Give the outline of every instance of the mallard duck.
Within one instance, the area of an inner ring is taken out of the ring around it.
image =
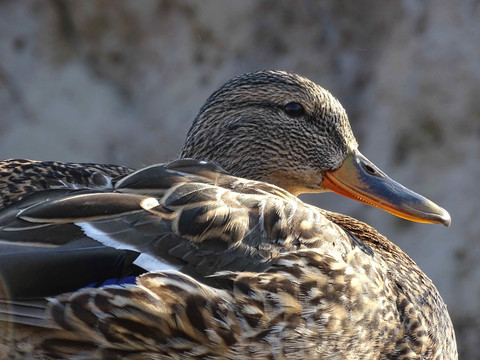
[[[0,273],[3,279],[3,307],[0,311],[1,353],[5,358],[38,359],[457,359],[453,326],[444,303],[433,283],[401,249],[366,224],[349,217],[307,205],[296,197],[299,193],[333,191],[413,221],[450,225],[449,212],[392,180],[360,153],[343,107],[328,91],[301,76],[278,71],[260,71],[235,77],[210,96],[195,119],[178,161],[137,169],[107,165],[8,160],[1,162]]]

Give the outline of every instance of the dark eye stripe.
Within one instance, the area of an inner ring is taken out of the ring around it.
[[[298,117],[304,115],[305,113],[304,107],[299,103],[295,102],[291,102],[287,104],[286,104],[284,108],[285,113],[289,116],[294,117]]]

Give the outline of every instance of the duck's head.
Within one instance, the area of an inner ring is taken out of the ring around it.
[[[383,209],[403,218],[419,222],[451,224],[448,212],[427,199],[409,190],[391,179],[358,151],[358,144],[353,134],[344,108],[329,92],[306,78],[297,75],[279,71],[260,71],[235,77],[210,96],[196,118],[188,135],[180,157],[215,161],[232,175],[272,183],[285,189],[295,195],[302,193],[332,191],[351,198]]]

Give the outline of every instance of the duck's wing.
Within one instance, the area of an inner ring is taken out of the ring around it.
[[[45,226],[24,222],[21,231],[8,231],[9,225],[19,221],[17,216],[22,210],[40,202],[60,198],[74,191],[93,189],[112,192],[115,179],[133,172],[133,169],[114,165],[105,165],[85,163],[66,163],[17,159],[0,161],[0,298],[26,298],[47,296],[77,289],[81,286],[98,283],[112,277],[124,277],[137,270],[133,263],[138,254],[126,251],[120,251],[106,247],[85,236],[79,228],[73,224],[61,226],[61,232],[54,226]]]
[[[84,350],[88,355],[90,342],[102,345],[96,347],[98,357],[120,353],[122,347],[134,350],[146,357],[154,354],[179,358],[262,358],[277,351],[286,357],[307,358],[315,353],[316,344],[312,336],[317,329],[308,327],[314,316],[313,311],[309,314],[310,318],[301,318],[307,312],[308,302],[315,298],[313,288],[329,276],[312,267],[319,262],[327,267],[331,258],[322,259],[318,254],[303,252],[298,254],[280,255],[264,273],[228,272],[215,275],[222,281],[222,289],[211,287],[179,272],[163,272],[149,273],[139,277],[137,285],[126,288],[110,287],[102,289],[88,289],[72,295],[62,296],[51,303],[49,309],[53,322],[63,329],[67,329],[86,344]],[[60,354],[66,347],[56,339],[50,339],[43,344],[55,355]]]
[[[97,283],[113,275],[119,277],[138,273],[138,269],[149,270],[175,269],[201,279],[220,270],[241,271],[262,271],[280,253],[298,249],[320,247],[328,239],[339,244],[352,240],[341,228],[327,220],[319,210],[303,203],[278,187],[230,176],[214,164],[193,160],[179,160],[166,165],[154,165],[132,173],[106,188],[90,188],[86,190],[52,189],[34,193],[0,211],[0,235],[5,249],[0,256],[10,260],[0,263],[0,268],[10,293],[16,294],[10,288],[29,280],[43,290],[41,278],[55,279],[55,274],[79,274],[75,278],[85,285]],[[31,293],[16,296],[52,295],[56,293],[39,293],[27,286],[16,286],[20,289],[31,289]],[[80,286],[74,281],[71,287],[60,291],[70,291]],[[56,291],[61,281],[51,281]],[[23,272],[15,264],[22,264]]]
[[[190,359],[207,358],[211,359],[278,358],[301,359],[321,358],[330,359],[350,358],[355,359],[402,359],[406,353],[409,358],[447,358],[444,354],[454,354],[455,350],[439,346],[437,332],[448,328],[439,323],[432,332],[432,325],[426,321],[424,309],[413,304],[409,294],[404,294],[401,284],[394,284],[382,260],[367,254],[359,247],[351,247],[347,254],[334,247],[328,249],[307,249],[279,254],[263,272],[222,272],[214,274],[220,286],[210,286],[178,271],[151,272],[139,276],[135,285],[88,288],[51,299],[47,307],[38,306],[37,311],[43,322],[34,327],[16,326],[0,328],[0,344],[13,340],[13,346],[6,348],[17,356],[33,354],[39,358],[72,359]]]
[[[51,300],[47,313],[51,326],[59,330],[46,334],[36,346],[53,358],[72,358],[76,356],[95,359],[108,358],[116,359],[171,358],[186,359],[209,358],[213,359],[276,358],[306,359],[315,358],[386,358],[400,348],[412,355],[421,353],[425,344],[416,334],[424,330],[423,325],[413,322],[412,331],[405,332],[400,322],[404,314],[390,289],[385,287],[385,278],[381,266],[371,265],[371,256],[367,256],[358,248],[353,248],[347,255],[335,250],[307,249],[278,255],[264,272],[225,272],[214,274],[221,286],[213,287],[179,272],[166,271],[149,273],[139,276],[137,284],[124,287],[109,286],[98,289],[91,288],[60,296]],[[411,309],[408,318],[413,320],[417,314]]]

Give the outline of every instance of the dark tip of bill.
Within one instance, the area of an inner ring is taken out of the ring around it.
[[[440,219],[440,222],[444,225],[448,227],[451,225],[451,217],[449,213],[446,210],[442,209],[443,211],[441,215],[439,215]]]

